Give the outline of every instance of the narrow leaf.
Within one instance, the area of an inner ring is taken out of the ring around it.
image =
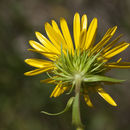
[[[93,75],[89,75],[85,77],[87,78],[84,79],[84,82],[96,82],[100,81],[113,82],[123,82],[125,80],[120,80],[113,78],[107,77],[107,76]]]

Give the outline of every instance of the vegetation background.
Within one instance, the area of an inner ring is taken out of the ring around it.
[[[35,57],[39,57],[39,55],[33,54],[27,51],[29,47],[28,41],[32,39],[32,40],[36,40],[34,32],[39,31],[45,35],[44,25],[48,20],[50,23],[52,18],[58,22],[61,16],[66,18],[72,33],[72,26],[73,16],[76,11],[82,14],[86,13],[88,16],[89,24],[93,17],[97,17],[99,21],[98,24],[98,33],[97,42],[101,38],[108,28],[117,25],[118,29],[116,36],[123,32],[124,36],[122,40],[130,42],[130,0],[20,0],[0,0],[0,130],[70,130],[74,129],[71,124],[71,110],[62,115],[53,117],[48,116],[40,113],[41,110],[45,110],[49,112],[59,112],[64,108],[68,98],[65,94],[55,99],[54,98],[50,99],[49,97],[54,87],[53,85],[41,84],[39,81],[47,76],[44,73],[38,76],[30,77],[26,77],[22,74],[32,68],[24,63],[24,58]],[[86,130],[130,130],[130,70],[123,70],[115,69],[108,74],[121,79],[126,79],[126,82],[121,84],[115,85],[110,85],[105,87],[106,91],[111,94],[117,103],[119,107],[113,107],[108,104],[101,98],[97,95],[93,96],[94,108],[88,108],[82,100],[81,110],[83,121],[86,126]],[[130,47],[114,59],[121,57],[126,61],[130,61]]]

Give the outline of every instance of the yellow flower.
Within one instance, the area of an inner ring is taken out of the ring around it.
[[[33,49],[27,49],[30,51],[36,52],[41,54],[49,60],[41,59],[26,59],[25,62],[31,66],[38,68],[36,69],[25,73],[26,76],[31,76],[43,73],[44,72],[48,72],[49,78],[41,81],[44,82],[56,84],[56,86],[50,97],[56,97],[67,91],[71,92],[75,86],[77,79],[80,79],[81,84],[80,90],[80,94],[83,95],[86,102],[88,106],[92,107],[93,105],[89,97],[89,92],[96,92],[102,97],[109,103],[114,106],[118,106],[115,102],[110,96],[110,95],[103,90],[102,82],[120,82],[120,80],[113,79],[108,77],[104,76],[105,72],[113,68],[130,68],[130,62],[121,62],[122,58],[114,62],[111,62],[110,59],[123,51],[128,48],[130,44],[123,41],[119,42],[121,35],[114,39],[113,41],[109,42],[112,37],[116,32],[117,26],[108,29],[108,30],[101,40],[96,44],[95,43],[96,36],[98,23],[97,18],[94,18],[87,28],[87,17],[84,13],[80,21],[80,14],[76,13],[73,20],[73,36],[74,42],[73,42],[66,20],[63,18],[60,19],[60,29],[57,24],[53,19],[51,24],[45,22],[45,29],[48,39],[39,32],[35,32],[37,39],[40,41],[38,42],[31,40],[29,42]]]

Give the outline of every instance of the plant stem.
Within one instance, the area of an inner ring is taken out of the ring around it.
[[[80,110],[80,92],[81,82],[81,78],[79,77],[77,77],[75,84],[75,98],[73,103],[72,116],[72,123],[77,127],[76,130],[84,130],[83,127],[83,125],[81,121]]]
[[[79,93],[80,94],[81,81],[80,76],[78,79],[78,75],[76,80],[75,87],[75,94]]]

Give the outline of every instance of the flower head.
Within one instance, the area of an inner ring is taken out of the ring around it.
[[[119,42],[122,35],[119,36],[110,42],[110,40],[115,33],[117,28],[117,26],[108,29],[108,30],[99,42],[95,44],[98,22],[95,17],[87,28],[87,17],[84,13],[80,21],[80,14],[76,13],[73,20],[73,36],[74,42],[73,42],[66,20],[63,18],[60,19],[60,29],[57,24],[53,19],[51,24],[47,23],[45,25],[45,30],[49,40],[39,32],[35,33],[37,38],[40,42],[40,43],[31,40],[29,42],[33,49],[28,50],[39,53],[48,59],[47,60],[43,59],[26,59],[25,62],[30,65],[37,68],[37,69],[30,71],[25,73],[25,75],[30,76],[36,75],[44,72],[48,73],[49,78],[41,81],[44,82],[56,84],[55,88],[49,97],[56,97],[60,95],[66,91],[69,93],[75,88],[75,92],[80,94],[84,96],[85,101],[88,106],[92,107],[93,105],[89,97],[89,92],[97,92],[109,103],[114,106],[117,105],[113,99],[111,98],[109,94],[104,91],[103,87],[103,83],[114,82],[121,82],[122,80],[115,79],[105,76],[105,72],[110,70],[112,68],[130,68],[130,62],[121,62],[122,58],[114,62],[111,62],[111,58],[115,56],[123,51],[128,48],[130,44],[123,41]],[[76,85],[79,86],[81,87],[76,87]],[[80,83],[80,85],[76,84]]]

